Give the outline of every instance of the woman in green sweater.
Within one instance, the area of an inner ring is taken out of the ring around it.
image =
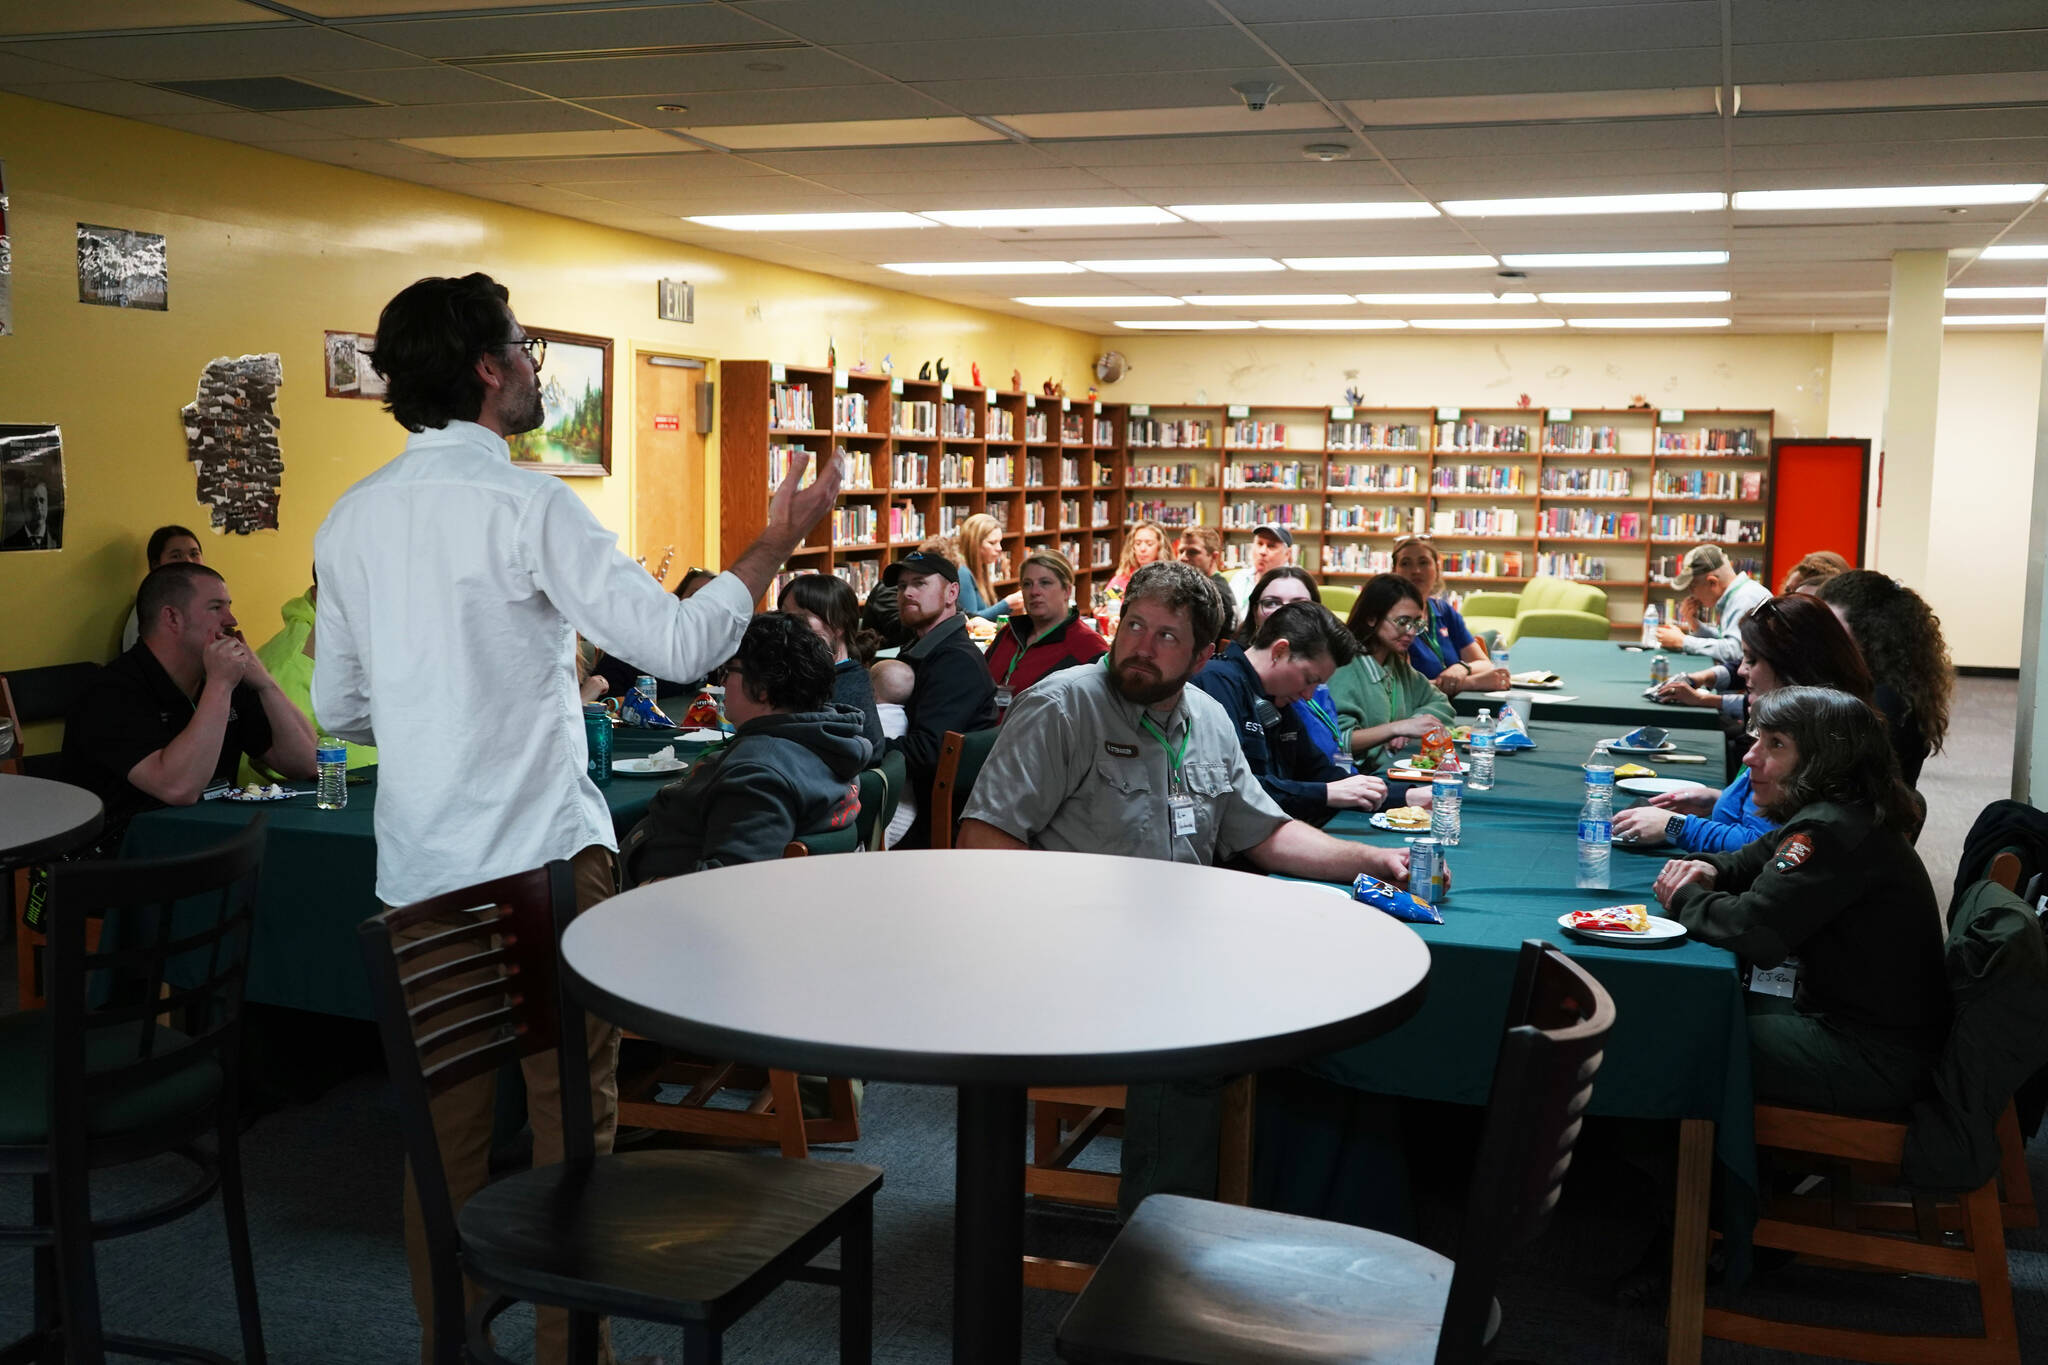
[[[1389,755],[1397,753],[1436,724],[1448,724],[1452,716],[1450,701],[1409,663],[1409,645],[1427,621],[1425,605],[1418,589],[1411,582],[1389,573],[1370,579],[1361,592],[1346,624],[1361,648],[1357,659],[1336,671],[1328,686],[1337,705],[1339,724],[1349,733],[1349,746],[1363,769],[1380,767]]]

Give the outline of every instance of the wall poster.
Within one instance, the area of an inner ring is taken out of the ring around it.
[[[351,332],[327,331],[324,338],[326,364],[325,368],[326,396],[333,398],[360,398],[382,401],[387,391],[384,380],[371,365],[369,356],[374,347],[374,336]]]
[[[61,550],[65,495],[60,428],[53,424],[0,424],[0,551]]]
[[[87,304],[167,311],[167,251],[165,238],[158,234],[80,223],[77,227],[79,301]]]
[[[201,377],[195,401],[181,410],[189,458],[195,465],[198,501],[211,507],[211,525],[237,535],[277,528],[283,466],[277,434],[276,391],[281,382],[281,359],[276,353],[213,359]]]
[[[4,162],[0,162],[0,337],[12,334],[11,317],[11,252],[8,219],[8,199],[6,190]]]

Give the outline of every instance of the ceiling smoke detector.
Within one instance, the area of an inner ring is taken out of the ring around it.
[[[1248,110],[1254,112],[1263,111],[1282,88],[1279,83],[1263,81],[1246,81],[1233,84],[1231,89],[1240,96]]]
[[[1351,147],[1346,144],[1336,143],[1312,143],[1304,146],[1301,151],[1306,158],[1326,163],[1349,159],[1352,153]]]

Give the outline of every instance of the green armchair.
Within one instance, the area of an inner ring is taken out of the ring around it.
[[[1550,637],[1605,640],[1611,638],[1605,591],[1588,584],[1542,576],[1530,579],[1520,595],[1491,592],[1475,592],[1466,598],[1461,612],[1475,637],[1494,631],[1500,644],[1511,645],[1520,638]]]

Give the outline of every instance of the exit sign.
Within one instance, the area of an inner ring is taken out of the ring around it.
[[[680,431],[680,419],[678,414],[670,414],[656,413],[653,419],[654,430],[671,432]]]

